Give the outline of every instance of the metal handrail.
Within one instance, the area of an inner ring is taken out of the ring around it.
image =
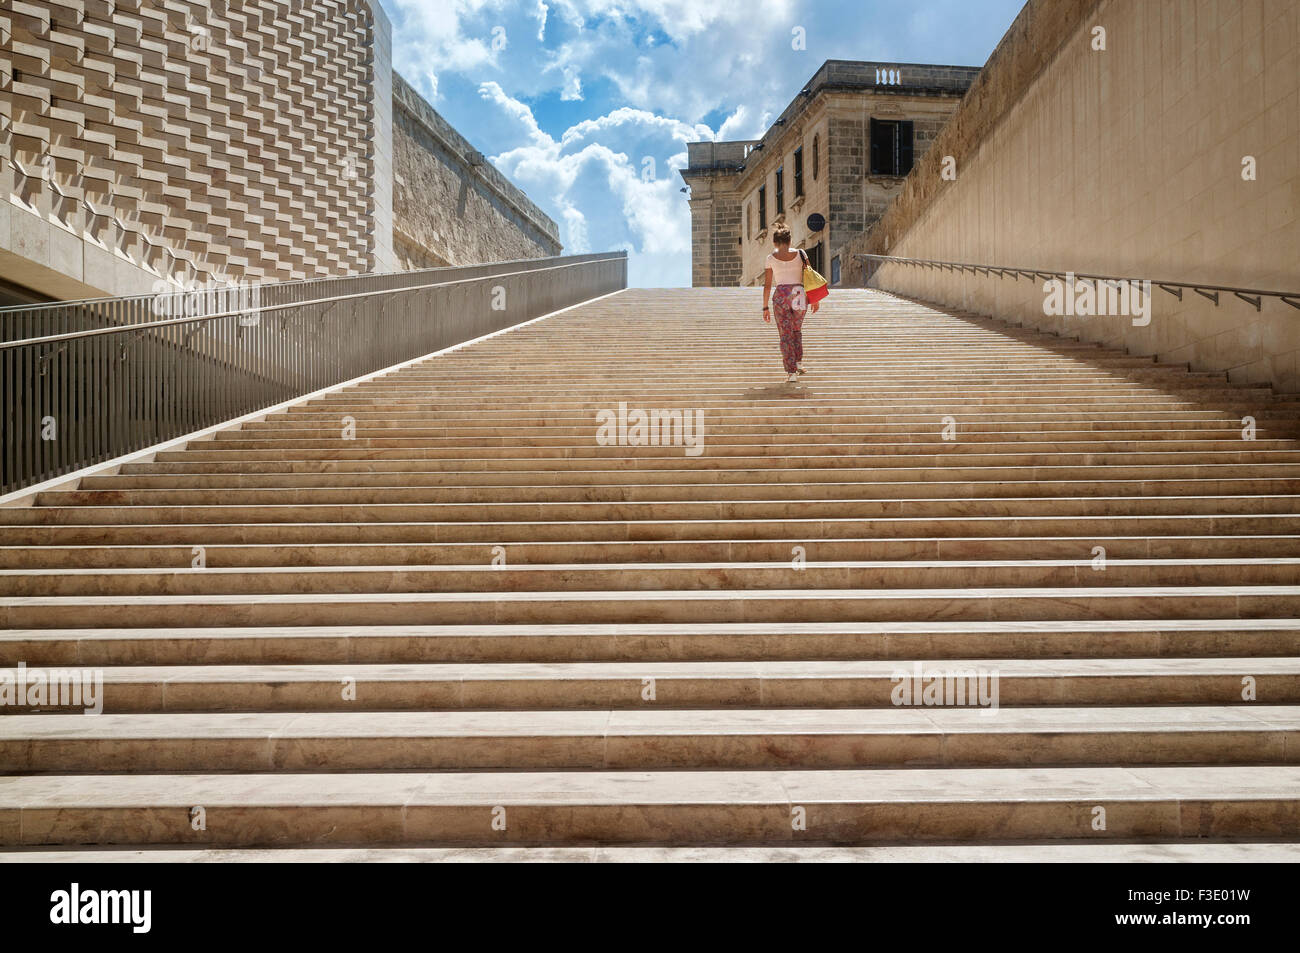
[[[449,273],[337,277],[330,285],[288,289],[306,300],[283,300],[282,293],[266,289],[267,297],[204,297],[207,313],[168,311],[164,317],[148,297],[122,297],[56,311],[6,312],[0,330],[37,335],[0,344],[0,495],[9,493],[208,428],[627,287],[627,253],[603,253],[507,264],[464,266]]]
[[[127,333],[232,317],[244,317],[253,315],[334,303],[379,295],[391,295],[529,274],[559,269],[578,267],[623,259],[626,255],[612,255],[606,257],[512,272],[496,273],[491,275],[390,289],[379,289],[365,292],[263,306],[128,325],[124,325],[0,342],[0,350],[22,346],[39,345],[110,334]]]
[[[1217,285],[1195,282],[1168,281],[1145,278],[1112,276],[1008,266],[977,264],[863,253],[852,257],[892,263],[945,268],[964,272],[969,270],[973,273],[997,273],[1000,278],[1009,275],[1016,281],[1021,275],[1028,278],[1063,279],[1069,274],[1077,279],[1105,282],[1109,284],[1144,282],[1157,286],[1182,301],[1184,288],[1192,290],[1219,306],[1219,292],[1230,293],[1252,305],[1259,311],[1263,297],[1275,297],[1300,311],[1300,293]]]
[[[440,265],[423,268],[395,271],[357,272],[279,280],[275,279],[250,281],[240,286],[268,292],[345,279],[354,281],[383,278],[405,278],[436,271],[446,272],[468,267],[489,267],[535,262],[542,259],[509,259],[503,261],[470,265]],[[94,297],[74,299],[64,299],[0,306],[0,319],[18,312],[32,312],[80,307],[89,308],[124,301],[147,301],[163,295],[183,296],[196,292],[205,293],[211,286],[188,287],[180,284],[164,291],[118,295],[101,295]],[[208,280],[234,285],[242,281],[241,277],[212,272],[207,274]],[[94,217],[109,217],[122,228],[127,226],[114,214],[92,210]],[[182,249],[174,254],[180,260],[186,260],[183,256],[189,253]],[[161,280],[168,280],[166,276],[159,276]],[[555,257],[578,257],[574,256],[550,256]]]

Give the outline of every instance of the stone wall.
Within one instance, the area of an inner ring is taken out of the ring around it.
[[[370,8],[375,20],[372,49],[371,84],[368,90],[371,120],[368,146],[371,157],[371,201],[369,226],[371,252],[370,271],[394,271],[399,267],[394,248],[393,170],[393,105],[392,34],[391,25],[378,0],[371,0]]]
[[[189,282],[304,278],[371,270],[383,264],[384,237],[368,225],[384,212],[374,164],[377,113],[374,82],[377,22],[366,0],[245,0],[238,2],[183,0],[64,0],[0,5],[0,276],[55,298],[150,292],[161,278]]]
[[[847,251],[1290,291],[1300,290],[1300,7],[1272,0],[1143,0],[1031,0],[1016,20],[963,103],[877,227]],[[1143,326],[1125,316],[1081,318],[1045,316],[1043,283],[886,264],[870,282],[895,292],[1004,318],[1203,370],[1224,371],[1235,382],[1269,382],[1282,391],[1300,391],[1300,312],[1275,299],[1264,299],[1260,310],[1225,293],[1217,306],[1189,290],[1180,299],[1155,289],[1150,323]],[[938,163],[945,154],[955,156],[957,181],[941,180]],[[1095,27],[1105,28],[1106,50],[1094,50]],[[1245,156],[1255,161],[1255,179],[1242,178]],[[859,266],[849,278],[863,280]]]
[[[737,169],[743,164],[747,149],[752,143],[747,141],[717,142],[688,142],[688,170],[682,170],[683,178],[690,187],[692,271],[692,286],[699,287],[739,284],[742,273],[740,241],[742,214],[736,189],[738,181]]]
[[[394,217],[393,226],[395,251],[402,267],[432,267],[554,256],[562,250],[556,224],[481,155],[397,74],[393,74]]]
[[[869,157],[868,118],[860,115],[837,115],[828,122],[827,144],[829,160],[827,174],[829,194],[827,220],[832,241],[836,242],[827,261],[832,259],[839,246],[850,237],[861,233],[867,227],[867,213],[863,186],[867,179]],[[828,267],[826,278],[832,278]]]

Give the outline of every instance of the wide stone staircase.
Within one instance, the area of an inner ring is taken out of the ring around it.
[[[12,860],[92,846],[197,848],[706,846],[965,845],[980,849],[1162,850],[1202,856],[1235,841],[1297,856],[1300,805],[1300,399],[974,316],[946,313],[875,291],[837,291],[805,327],[807,377],[785,384],[773,326],[763,324],[753,289],[628,290],[306,401],[277,414],[0,511],[0,666],[102,671],[104,712],[0,706],[0,845]],[[676,410],[704,425],[700,445],[634,445],[601,421]]]

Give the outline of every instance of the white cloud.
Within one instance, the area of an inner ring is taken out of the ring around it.
[[[743,4],[700,3],[695,0],[539,0],[533,5],[497,0],[384,0],[385,6],[395,13],[395,68],[408,75],[424,75],[432,66],[439,74],[460,73],[480,81],[484,70],[510,75],[512,94],[532,97],[551,92],[571,101],[582,95],[580,76],[599,75],[610,81],[627,104],[694,120],[720,106],[742,81],[750,98],[778,97],[789,82],[786,70],[810,74],[822,60],[810,52],[788,62],[789,28],[800,8],[787,0],[748,0]],[[542,46],[557,19],[567,27],[565,40],[554,50]],[[505,51],[492,49],[493,29],[502,27],[510,41]],[[646,37],[649,26],[661,31],[671,42],[660,43]],[[810,47],[815,46],[815,31],[810,29]],[[691,64],[687,75],[683,75],[683,63]]]
[[[580,76],[576,67],[566,66],[562,71],[564,78],[564,85],[561,92],[561,99],[565,101],[579,101],[583,99]]]
[[[538,29],[537,38],[540,43],[545,40],[545,31],[549,9],[544,0],[538,0],[534,14],[538,21]]]
[[[772,112],[755,110],[742,104],[721,124],[716,137],[719,141],[746,140],[761,138],[773,119]]]
[[[676,170],[685,163],[684,143],[710,129],[685,124],[639,110],[621,109],[609,115],[580,122],[564,132],[558,141],[541,130],[528,106],[507,95],[496,82],[489,82],[481,85],[479,95],[514,121],[525,144],[491,158],[494,164],[516,184],[558,210],[562,221],[562,239],[569,253],[624,247],[635,253],[655,256],[665,268],[671,261],[675,280],[667,282],[659,275],[658,283],[681,283],[682,275],[689,275],[690,215]],[[618,151],[606,143],[612,138],[637,145],[629,151]],[[653,159],[653,178],[643,178],[647,154]],[[643,150],[656,145],[658,156]]]
[[[582,254],[591,251],[588,239],[586,219],[582,212],[572,205],[566,205],[562,210],[564,232],[562,239],[568,252],[572,254]]]

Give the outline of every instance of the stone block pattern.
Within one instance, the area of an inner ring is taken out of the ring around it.
[[[361,272],[373,269],[373,179],[369,143],[373,141],[373,16],[364,0],[246,0],[236,3],[177,0],[16,0],[0,8],[0,186],[9,197],[11,219],[52,223],[68,257],[80,257],[85,242],[86,283],[111,290],[111,269],[125,261],[148,273],[190,282],[214,279],[291,279]],[[10,233],[7,249],[68,275],[50,249],[22,249]]]
[[[393,73],[393,229],[395,250],[400,268],[414,268],[481,263],[554,256],[562,251],[556,224],[476,150],[400,76]]]
[[[741,261],[739,245],[741,230],[741,210],[739,205],[734,201],[716,203],[713,212],[713,225],[711,230],[713,273],[714,284],[723,287],[735,287],[741,283]]]
[[[866,226],[864,198],[869,156],[869,120],[832,117],[828,124],[828,143],[829,213],[827,217],[832,234],[842,236],[861,233]]]

